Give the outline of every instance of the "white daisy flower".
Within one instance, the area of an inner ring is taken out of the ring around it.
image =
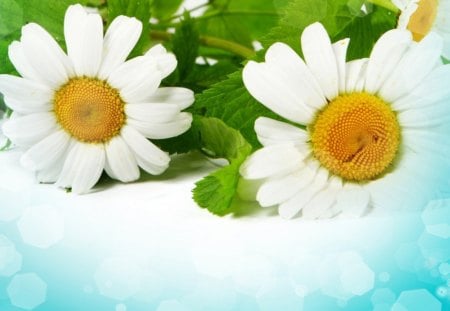
[[[415,41],[419,41],[432,31],[442,36],[444,40],[443,56],[450,59],[450,0],[393,0],[393,2],[401,11],[399,18],[397,27],[400,29],[407,29],[411,31]]]
[[[15,144],[27,150],[20,161],[24,166],[35,171],[39,182],[55,182],[58,186],[71,188],[75,193],[85,193],[95,185],[104,169],[110,177],[125,182],[137,180],[140,174],[139,167],[151,174],[160,174],[167,169],[170,157],[147,139],[163,139],[179,135],[188,130],[193,119],[190,113],[180,112],[194,102],[193,92],[184,88],[158,88],[162,79],[169,75],[176,67],[176,59],[160,45],[153,47],[145,55],[125,61],[127,57],[139,39],[142,29],[141,22],[134,18],[119,16],[112,22],[104,37],[102,20],[99,14],[89,14],[80,4],[68,7],[65,17],[64,26],[67,55],[50,35],[39,25],[31,23],[23,27],[20,41],[12,43],[9,48],[9,58],[22,77],[0,74],[0,91],[4,96],[5,103],[14,111],[14,116],[3,125],[3,132]]]
[[[263,147],[248,158],[239,171],[245,179],[262,182],[255,196],[262,207],[278,206],[280,215],[289,219],[301,212],[305,218],[327,218],[342,212],[356,216],[364,214],[368,207],[394,205],[398,206],[410,199],[419,204],[426,202],[428,194],[436,191],[437,178],[446,178],[434,169],[440,161],[448,156],[450,145],[447,138],[442,138],[436,128],[450,119],[449,97],[450,66],[444,66],[440,61],[443,40],[437,35],[431,34],[418,43],[413,43],[411,33],[404,30],[392,30],[386,33],[378,40],[369,58],[346,62],[346,52],[349,42],[348,38],[332,44],[326,31],[321,24],[315,23],[306,28],[302,35],[301,40],[305,61],[284,43],[275,43],[267,50],[264,63],[249,62],[243,70],[243,81],[251,95],[274,112],[298,126],[263,117],[256,119],[255,130]]]

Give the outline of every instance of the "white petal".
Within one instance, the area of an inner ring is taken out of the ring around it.
[[[420,84],[405,96],[391,103],[394,109],[397,111],[420,108],[426,107],[434,104],[447,98],[450,98],[450,89],[448,86],[450,79],[450,65],[446,65],[444,66],[440,66],[434,70],[427,76],[424,79]]]
[[[150,97],[158,87],[161,81],[161,76],[157,69],[157,65],[154,60],[144,56],[140,56],[127,61],[121,65],[115,70],[112,72],[108,79],[109,84],[119,90],[122,97],[127,103],[137,103],[148,102]]]
[[[167,122],[160,123],[154,122],[150,122],[129,118],[127,121],[128,124],[133,127],[146,137],[152,139],[164,139],[178,136],[185,132],[190,128],[192,121],[192,115],[189,113],[181,112],[173,119]]]
[[[392,102],[411,91],[422,82],[425,77],[434,69],[438,62],[441,62],[440,57],[443,44],[442,38],[433,33],[431,33],[409,49],[405,54],[395,69],[391,74],[380,90],[380,95],[389,102]]]
[[[313,110],[303,104],[296,91],[287,85],[285,75],[281,73],[281,68],[277,68],[266,63],[257,63],[252,61],[248,62],[243,71],[243,81],[247,89],[252,96],[268,108],[283,117],[291,121],[302,124],[309,124],[313,118]]]
[[[303,165],[304,156],[291,144],[286,144],[282,145],[271,145],[258,150],[249,157],[240,167],[240,174],[247,179],[258,179],[278,175],[288,174],[299,170]]]
[[[51,165],[47,168],[39,171],[36,173],[36,177],[39,182],[44,183],[55,183],[58,179],[60,175],[64,165],[65,159],[66,161],[67,156],[73,147],[76,143],[74,139],[70,139],[68,147],[66,149],[62,155]]]
[[[160,71],[162,79],[171,74],[175,69],[177,65],[177,61],[175,57],[172,53],[168,53],[166,49],[160,44],[158,44],[150,49],[145,55],[148,56],[156,61],[158,70]]]
[[[58,88],[68,80],[74,73],[72,64],[61,48],[51,36],[40,26],[34,23],[26,24],[22,29],[22,34],[21,41],[24,54],[35,72],[39,75],[41,81],[45,81],[51,88]]]
[[[393,0],[393,2],[401,11],[401,13],[398,19],[397,28],[400,29],[406,29],[411,17],[418,7],[418,4],[419,0]]]
[[[58,186],[66,188],[72,188],[72,192],[79,194],[88,192],[98,181],[103,171],[105,164],[105,150],[103,145],[92,144],[88,144],[77,142],[70,151],[68,155],[57,183]]]
[[[387,32],[377,41],[371,53],[368,63],[365,84],[365,90],[370,93],[376,94],[381,87],[392,73],[412,42],[412,36],[410,32],[406,30],[401,30],[395,29]]]
[[[108,166],[114,177],[119,180],[123,182],[129,182],[137,180],[139,178],[140,174],[136,159],[133,153],[125,142],[120,136],[117,136],[105,144],[106,155]]]
[[[8,120],[4,124],[2,129],[5,136],[7,136],[14,143],[21,146],[29,146],[37,143],[55,131],[57,127],[56,121],[53,113],[36,113]]]
[[[347,51],[350,41],[351,40],[347,38],[341,40],[337,42],[332,45],[334,54],[335,54],[337,67],[338,71],[339,89],[340,94],[341,93],[345,93],[346,87],[345,82],[346,84],[346,59]]]
[[[11,62],[14,66],[19,74],[24,78],[43,83],[45,83],[45,80],[41,80],[41,78],[33,68],[26,57],[23,50],[23,44],[17,41],[13,41],[15,42],[11,43],[8,49],[8,55]]]
[[[316,78],[326,97],[330,100],[332,100],[338,96],[339,83],[338,68],[336,61],[336,56],[334,53],[329,36],[322,24],[318,23],[314,23],[306,28],[303,33],[301,39],[302,49],[307,65]]]
[[[12,99],[28,101],[31,100],[35,100],[41,102],[51,102],[53,97],[53,91],[49,88],[43,84],[26,79],[10,75],[0,75],[0,93],[3,93],[4,96]]]
[[[327,185],[328,173],[325,169],[319,169],[319,170],[313,181],[310,185],[305,188],[301,190],[287,201],[281,204],[278,209],[279,213],[282,218],[289,219],[293,217],[298,214],[300,210],[304,208],[309,201],[320,191]]]
[[[65,152],[69,145],[70,139],[69,135],[63,130],[58,130],[45,138],[41,141],[31,147],[21,158],[21,164],[28,169],[35,171],[46,169],[55,164],[58,160]]]
[[[363,187],[356,184],[347,183],[339,193],[336,199],[336,209],[340,210],[343,214],[347,216],[358,217],[363,216],[367,211],[369,207],[370,199],[370,193],[363,188]]]
[[[297,55],[295,51],[287,45],[283,43],[274,43],[267,51],[265,56],[266,62],[281,69],[285,74],[283,80],[292,91],[296,92],[297,98],[301,99],[302,104],[315,109],[321,109],[326,104],[326,100],[320,87],[314,76],[301,58]]]
[[[67,46],[68,54],[74,65],[75,72],[79,76],[84,76],[95,77],[99,68],[101,60],[103,45],[103,25],[100,15],[96,14],[88,14],[81,5],[73,5],[68,8],[65,18],[64,31]]]
[[[123,138],[128,145],[133,151],[135,153],[138,164],[140,167],[149,173],[154,175],[158,175],[164,172],[167,168],[170,162],[170,158],[167,153],[164,152],[157,147],[138,132],[130,126],[124,126],[121,134]]]
[[[313,179],[316,173],[315,169],[306,165],[298,171],[282,177],[276,177],[263,183],[257,193],[256,199],[262,207],[274,206],[283,203],[308,185]]]
[[[399,122],[403,127],[414,128],[429,128],[437,126],[444,126],[450,122],[450,108],[448,100],[438,103],[436,102],[431,106],[420,109],[412,109],[404,111],[398,114],[398,118]]]
[[[53,110],[53,105],[48,102],[44,102],[36,100],[32,98],[31,98],[27,100],[19,100],[15,98],[5,97],[4,96],[4,101],[6,105],[14,111],[24,114],[27,114],[39,112],[48,112],[52,110]]]
[[[175,119],[180,112],[180,108],[177,104],[155,103],[140,103],[136,104],[129,104],[125,105],[125,112],[128,117],[132,119],[149,123],[163,123],[170,122]]]
[[[264,117],[259,117],[255,123],[255,131],[257,135],[259,141],[265,146],[277,144],[291,143],[295,145],[307,145],[309,137],[306,131],[292,125],[279,121]]]
[[[124,16],[118,16],[113,21],[106,32],[103,45],[103,58],[98,75],[99,79],[107,79],[111,72],[113,71],[124,62],[138,41],[142,31],[142,24],[138,19]]]
[[[337,177],[331,177],[327,187],[323,190],[318,192],[311,200],[302,210],[302,216],[307,219],[314,219],[323,218],[322,216],[326,214],[336,201],[336,197],[342,188],[342,181]]]
[[[361,92],[364,88],[368,59],[364,58],[365,59],[360,59],[348,62],[346,65],[346,80],[345,85],[346,89],[346,93]]]
[[[184,110],[193,104],[195,99],[194,96],[194,92],[190,89],[178,87],[160,87],[148,98],[148,102],[155,103],[162,103],[177,104],[180,108],[180,110]]]

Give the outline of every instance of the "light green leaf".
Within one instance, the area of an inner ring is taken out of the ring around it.
[[[267,33],[273,27],[277,24],[279,15],[277,9],[272,0],[216,0],[211,2],[211,6],[203,16],[197,19],[197,21],[201,34],[209,35],[225,39],[239,43],[248,47],[252,47],[252,41]]]
[[[169,18],[170,17],[176,12],[181,5],[183,1],[184,0],[154,0],[151,8],[152,16],[160,20]]]
[[[224,158],[228,160],[230,164],[209,175],[197,183],[193,192],[193,196],[198,205],[217,215],[225,215],[232,212],[231,206],[236,194],[237,185],[239,180],[239,167],[252,151],[251,145],[246,141],[238,131],[229,127],[219,119],[213,118],[198,118],[196,127],[198,129],[201,140],[202,149],[211,156],[217,158]]]

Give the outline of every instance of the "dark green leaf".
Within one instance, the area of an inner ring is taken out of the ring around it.
[[[173,51],[176,56],[178,63],[177,67],[178,81],[184,81],[186,78],[192,71],[195,65],[195,62],[198,55],[199,43],[199,34],[192,20],[187,12],[186,12],[182,21],[177,28],[172,40],[173,46]]]
[[[254,130],[254,123],[257,117],[264,116],[277,119],[281,118],[262,105],[251,96],[247,91],[243,83],[241,75],[241,70],[230,75],[228,79],[220,82],[198,96],[194,105],[194,113],[205,116],[218,118],[222,120],[229,126],[240,131],[243,136],[253,147],[258,148],[260,144],[257,139]]]
[[[193,193],[194,200],[202,207],[217,215],[225,215],[233,211],[231,209],[232,202],[236,194],[236,190],[239,178],[239,167],[252,151],[250,144],[245,140],[239,132],[229,127],[219,119],[211,118],[198,118],[196,127],[198,129],[202,147],[208,154],[218,158],[224,158],[228,160],[230,164],[209,175],[197,183]]]

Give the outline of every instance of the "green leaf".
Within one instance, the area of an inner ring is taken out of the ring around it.
[[[368,6],[369,10],[367,14],[360,9],[364,1],[358,0],[336,0],[332,1],[324,0],[294,0],[287,7],[280,21],[279,25],[272,30],[266,37],[262,39],[263,44],[267,47],[274,43],[279,41],[287,43],[299,53],[301,53],[300,46],[300,35],[307,26],[318,21],[324,25],[333,42],[335,42],[343,38],[350,38],[351,40],[348,55],[348,60],[365,57],[369,56],[371,50],[374,44],[384,32],[395,27],[397,16],[393,13],[383,8],[374,6]]]
[[[150,9],[150,0],[107,0],[108,8],[108,26],[118,15],[123,15],[136,18],[140,20],[143,24],[143,28],[141,36],[138,42],[131,53],[129,57],[131,58],[142,54],[149,46],[150,42],[149,31]]]
[[[176,72],[178,76],[178,81],[184,81],[194,68],[196,59],[198,55],[199,45],[199,34],[194,23],[189,14],[186,12],[182,21],[178,26],[172,40],[173,46],[173,51],[178,61],[177,68]]]
[[[236,194],[237,185],[239,180],[239,167],[252,151],[250,144],[246,141],[238,131],[229,127],[219,119],[213,118],[197,118],[197,127],[201,141],[202,149],[210,155],[217,158],[224,158],[228,160],[230,164],[209,175],[197,183],[192,196],[199,206],[206,208],[211,212],[217,215],[225,215],[232,212],[231,206]]]
[[[153,16],[158,19],[162,20],[163,19],[167,19],[173,15],[178,9],[181,5],[183,1],[184,0],[154,0],[151,8],[152,16]]]
[[[254,122],[259,116],[264,116],[276,119],[281,118],[255,100],[248,92],[243,84],[241,70],[230,75],[228,79],[218,83],[201,94],[197,96],[193,109],[194,113],[200,115],[218,118],[225,122],[229,126],[240,131],[243,137],[256,149],[261,146],[256,137],[254,130]]]
[[[225,39],[239,43],[248,47],[252,47],[252,41],[267,33],[270,29],[276,25],[278,21],[278,11],[272,0],[216,0],[211,2],[211,6],[203,16],[196,19],[200,31],[202,35],[209,35]]]

